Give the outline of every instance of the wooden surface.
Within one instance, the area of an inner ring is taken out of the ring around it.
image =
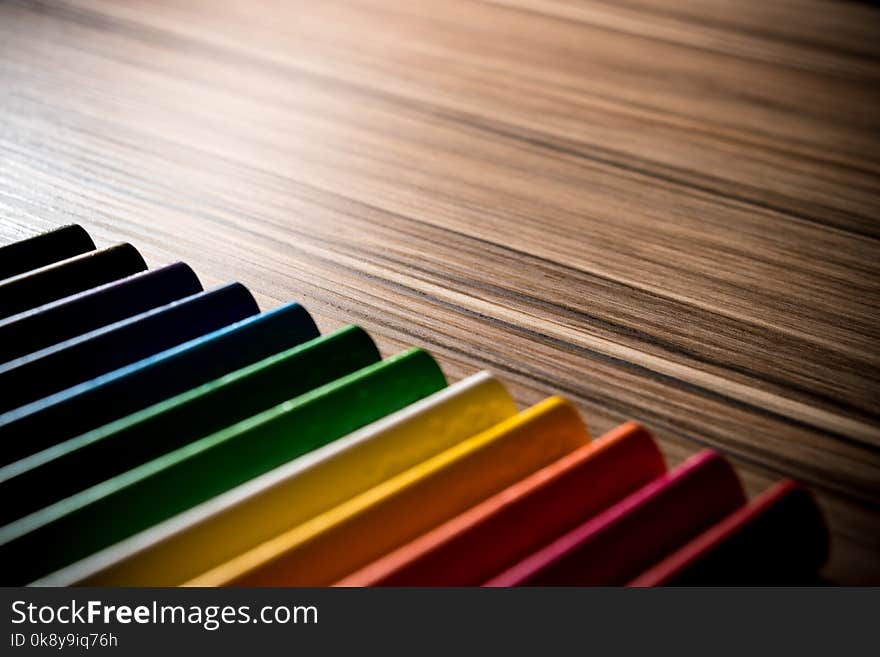
[[[829,576],[840,582],[880,582],[880,277],[880,10],[856,3],[695,0],[421,2],[73,1],[0,3],[0,240],[6,243],[66,222],[81,222],[102,246],[128,239],[155,265],[183,259],[210,285],[239,279],[252,289],[265,309],[296,298],[308,307],[324,331],[355,321],[375,335],[385,355],[412,344],[431,348],[452,380],[487,367],[511,384],[521,405],[559,391],[575,401],[596,434],[632,417],[657,433],[671,464],[707,445],[734,457],[752,495],[783,475],[798,477],[816,490],[835,533]]]

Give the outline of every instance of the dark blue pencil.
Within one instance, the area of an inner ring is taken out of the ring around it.
[[[146,270],[146,264],[136,249],[129,244],[121,244],[105,249],[87,253],[0,281],[0,318],[5,318],[94,287]]]
[[[150,356],[259,312],[256,302],[244,286],[236,282],[208,292],[203,292],[101,328],[0,365],[0,411],[7,411]]]
[[[91,289],[9,317],[0,321],[0,364],[99,328],[200,292],[202,287],[195,273],[184,263],[176,263],[162,268],[141,273]]]

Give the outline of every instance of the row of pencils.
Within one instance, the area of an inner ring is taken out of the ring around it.
[[[594,439],[574,405],[557,395],[521,411],[502,382],[487,371],[450,384],[430,353],[417,348],[382,358],[369,334],[355,325],[322,336],[307,310],[295,302],[262,313],[250,292],[238,282],[205,291],[193,269],[181,262],[149,271],[139,252],[128,243],[99,249],[81,226],[66,226],[0,249],[0,585],[273,586],[765,585],[814,583],[829,554],[828,532],[813,497],[802,485],[786,479],[749,502],[733,466],[720,454],[708,449],[670,470],[649,430],[632,421]]]

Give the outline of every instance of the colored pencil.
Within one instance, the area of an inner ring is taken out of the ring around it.
[[[665,466],[658,447],[648,432],[638,424],[630,422],[581,447],[423,535],[338,582],[338,586],[476,586],[496,575],[586,519],[602,511],[663,473]]]
[[[318,336],[318,329],[309,314],[298,304],[292,303],[259,315],[253,316],[160,353],[0,416],[0,464],[7,464],[125,416],[131,413]]]
[[[504,386],[485,372],[470,377],[325,446],[284,465],[46,578],[39,584],[100,586],[115,585],[175,586],[284,531],[322,513],[447,448],[515,414],[517,408]]]
[[[160,352],[246,318],[259,312],[256,302],[244,286],[236,283],[200,293],[95,330],[0,365],[0,413],[21,406]]]
[[[827,559],[829,551],[829,535],[820,511],[808,490],[790,479],[775,486],[748,505],[734,512],[632,581],[630,586],[659,586],[664,585],[685,586],[706,585],[717,586],[796,585],[815,582],[817,572]]]
[[[554,396],[446,450],[328,511],[189,581],[189,585],[294,586],[329,585],[393,549],[589,441],[589,436],[575,408],[560,398]]]
[[[0,364],[105,326],[200,292],[202,287],[193,271],[184,263],[176,263],[156,270],[139,273],[32,309],[0,320]]]
[[[373,365],[187,445],[0,528],[0,583],[21,585],[93,553],[224,492],[286,462],[425,397],[445,386],[445,379],[433,358],[421,350],[413,350]]]
[[[705,451],[693,457],[671,472],[658,478],[600,514],[590,519],[487,582],[489,586],[550,585],[622,585],[743,504],[745,500],[741,485],[728,461],[715,452]]]
[[[129,244],[121,244],[109,248],[90,252],[51,264],[41,268],[0,281],[0,319],[23,312],[61,298],[120,279],[146,269],[146,264],[136,249]]]
[[[265,359],[80,436],[76,437],[0,469],[0,498],[12,501],[0,507],[0,526],[198,439],[378,361],[380,357],[374,343],[364,331],[356,327],[348,327],[328,336],[318,338]]]
[[[0,247],[0,280],[19,275],[94,250],[95,246],[91,238],[80,225],[67,225],[41,234]]]

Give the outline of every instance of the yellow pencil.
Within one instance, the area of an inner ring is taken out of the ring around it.
[[[44,578],[38,584],[106,586],[115,585],[148,586],[177,585],[325,511],[516,413],[516,405],[503,385],[485,371],[452,386],[341,439],[278,468],[84,560]]]
[[[575,408],[559,397],[552,397],[485,431],[462,442],[322,514],[187,582],[195,586],[226,585],[258,586],[265,585],[329,585],[351,572],[589,441],[589,436]]]

